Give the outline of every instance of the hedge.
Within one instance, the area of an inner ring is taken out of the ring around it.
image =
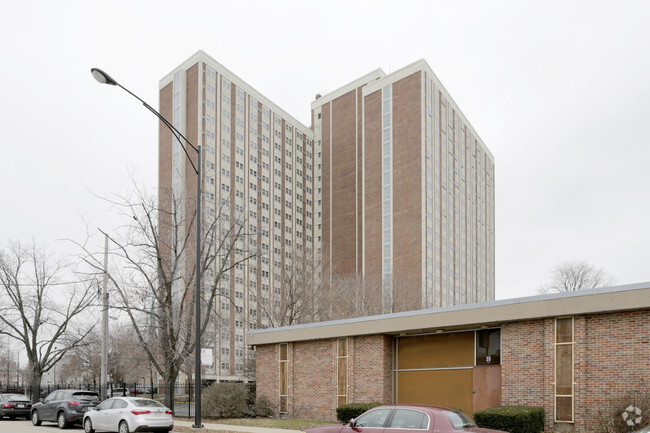
[[[474,414],[474,420],[479,427],[499,430],[511,433],[541,433],[544,428],[544,409],[541,407],[517,406],[500,406],[478,411]]]
[[[337,419],[342,422],[347,423],[350,419],[355,418],[362,414],[366,411],[374,407],[382,405],[382,403],[378,403],[352,403],[340,406],[336,408]]]

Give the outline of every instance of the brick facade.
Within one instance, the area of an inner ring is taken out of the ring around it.
[[[606,407],[609,398],[624,395],[626,391],[647,388],[650,373],[650,309],[594,314],[574,315],[574,423],[554,423],[555,343],[556,317],[505,323],[500,324],[501,335],[501,405],[515,405],[542,406],[545,410],[545,431],[597,432],[598,410]],[[289,416],[335,420],[336,403],[336,338],[289,343]],[[348,337],[348,402],[374,402],[393,402],[393,335],[376,334],[364,336]],[[257,395],[264,395],[273,402],[278,402],[278,344],[269,344],[257,346]]]
[[[423,193],[421,108],[422,90],[420,85],[422,72],[419,71],[393,84],[393,181],[394,259],[394,282],[400,289],[395,294],[395,311],[406,311],[425,308],[422,304],[422,245],[423,241],[422,200]]]
[[[597,432],[598,410],[605,407],[609,398],[643,386],[647,389],[650,368],[650,310],[581,316],[574,317],[574,415],[576,432]],[[526,405],[543,406],[546,414],[545,424],[547,430],[562,430],[568,426],[554,426],[554,366],[555,318],[502,325],[502,405]]]
[[[336,361],[337,339],[321,340],[289,343],[289,393],[288,416],[293,417],[332,420],[336,419],[337,395],[337,366]],[[381,402],[390,403],[392,396],[391,374],[392,370],[392,338],[383,335],[348,338],[348,402]],[[257,397],[264,396],[271,402],[276,411],[279,406],[279,352],[278,345],[265,345],[257,348]]]

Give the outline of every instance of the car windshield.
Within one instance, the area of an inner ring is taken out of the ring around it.
[[[135,406],[142,407],[165,407],[165,406],[158,402],[153,400],[147,399],[135,399],[137,400],[132,400],[132,402]]]
[[[458,411],[449,411],[444,413],[445,414],[455,430],[460,430],[465,428],[469,428],[476,427],[476,425],[471,418],[462,412]]]
[[[97,400],[99,399],[99,395],[95,393],[91,392],[75,392],[74,394],[73,392],[73,397],[81,401],[92,401]]]
[[[8,396],[10,400],[15,401],[24,401],[28,402],[31,401],[28,397],[24,395],[14,394]]]

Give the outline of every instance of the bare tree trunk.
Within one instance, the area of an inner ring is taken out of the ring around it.
[[[165,382],[165,393],[164,404],[174,413],[174,405],[175,385],[175,381],[167,379]]]
[[[29,375],[30,387],[29,385],[30,393],[30,397],[33,402],[37,402],[41,398],[40,389],[41,382],[42,378],[42,372],[40,368],[35,368],[34,364],[30,362],[31,367],[29,370]]]

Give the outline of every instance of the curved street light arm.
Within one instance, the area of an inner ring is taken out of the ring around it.
[[[139,101],[162,122],[163,122],[178,141],[186,155],[195,173],[200,173],[189,155],[186,148],[181,140],[181,138],[195,151],[198,153],[199,149],[195,146],[163,116],[159,112],[138,96],[125,87],[120,84],[106,73],[100,69],[96,68],[91,68],[91,72],[94,78],[99,82],[103,84],[115,85],[121,88]]]

